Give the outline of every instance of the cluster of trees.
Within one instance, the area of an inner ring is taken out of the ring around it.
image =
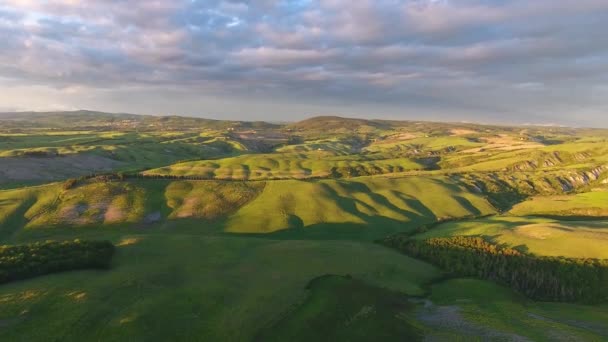
[[[347,178],[363,176],[379,175],[381,174],[397,172],[402,172],[406,170],[401,166],[393,166],[389,165],[383,168],[373,165],[366,166],[362,165],[355,166],[331,167],[331,178]]]
[[[61,242],[57,241],[40,242],[24,245],[8,245],[0,246],[0,283],[29,278],[41,275],[71,270],[84,269],[104,269],[109,268],[114,251],[114,245],[108,241],[88,241],[74,240]]]
[[[402,235],[387,237],[382,243],[397,249],[410,256],[428,261],[446,270],[454,276],[470,276],[494,281],[505,284],[535,300],[597,303],[608,299],[608,260],[567,258],[563,257],[541,257],[523,253],[514,249],[490,243],[480,237],[468,237],[462,236],[446,238],[433,238],[425,240],[414,240]]]
[[[72,178],[65,180],[62,186],[64,190],[68,190],[74,188],[84,182],[90,180],[94,182],[103,183],[111,182],[116,181],[123,181],[129,178],[135,178],[135,176],[130,174],[120,172],[118,173],[94,174],[86,176],[82,176],[78,178]]]
[[[60,155],[56,152],[52,152],[44,151],[31,150],[33,151],[24,151],[22,154],[22,156],[27,157],[45,157],[56,156]]]

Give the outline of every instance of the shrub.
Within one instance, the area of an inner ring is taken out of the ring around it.
[[[78,181],[77,179],[72,178],[67,180],[63,183],[63,188],[64,190],[68,190],[71,189],[77,185]]]

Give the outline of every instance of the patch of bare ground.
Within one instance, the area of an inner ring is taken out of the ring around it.
[[[100,156],[88,154],[73,155],[52,157],[10,157],[0,158],[0,182],[31,181],[50,181],[91,174],[97,172],[105,172],[110,171],[122,165],[121,162]]]
[[[194,217],[196,214],[198,208],[200,207],[201,203],[200,199],[196,197],[189,197],[184,200],[184,201],[182,205],[178,210],[176,214],[177,219],[178,218],[187,218]]]
[[[103,222],[109,206],[109,204],[105,202],[100,202],[93,205],[81,204],[68,206],[61,209],[58,216],[60,222],[72,225],[82,225]]]
[[[114,205],[109,205],[104,215],[104,221],[107,223],[112,223],[121,222],[125,220],[127,216],[126,212],[121,208],[117,205],[112,204]]]
[[[451,129],[450,132],[452,136],[459,136],[473,134],[477,133],[476,131],[468,129],[456,128],[455,129]]]
[[[431,328],[451,331],[474,339],[489,340],[513,341],[517,342],[532,341],[525,337],[520,335],[500,331],[471,322],[465,319],[461,313],[461,308],[457,306],[437,306],[427,299],[422,300],[413,300],[424,305],[419,309],[416,316],[420,322]],[[432,333],[425,336],[425,341],[445,341],[445,337],[440,337]]]

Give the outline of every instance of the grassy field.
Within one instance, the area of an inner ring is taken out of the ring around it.
[[[255,337],[257,341],[369,341],[371,336],[378,340],[387,341],[413,341],[422,340],[422,331],[413,324],[407,320],[414,305],[402,293],[396,292],[373,286],[349,277],[325,276],[312,280],[308,287],[310,292],[305,302],[284,318]]]
[[[578,258],[595,258],[608,259],[608,221],[563,221],[541,218],[498,216],[491,218],[451,222],[442,224],[414,237],[420,239],[435,237],[464,236],[485,236],[496,242],[506,244],[538,255],[553,256],[562,256]]]
[[[363,177],[347,181],[327,180],[310,182],[298,181],[278,181],[268,182],[263,192],[253,201],[244,206],[228,219],[226,231],[245,233],[267,233],[289,228],[290,232],[297,234],[300,228],[310,229],[322,235],[324,230],[332,231],[332,235],[338,232],[349,232],[355,236],[363,236],[370,240],[383,236],[392,232],[409,230],[422,224],[446,218],[486,215],[496,211],[483,197],[474,194],[443,177],[411,177],[403,178]]]
[[[247,148],[243,144],[217,133],[190,133],[168,132],[158,133],[90,132],[83,133],[55,132],[54,134],[15,136],[0,136],[0,184],[12,181],[52,181],[96,173],[123,171],[134,171],[166,165],[180,161],[238,154]]]
[[[608,259],[608,179],[608,131],[549,127],[511,127],[319,117],[292,124],[282,124],[78,112],[0,115],[0,189],[0,242],[14,244],[53,239],[111,240],[118,248],[110,270],[58,273],[0,286],[0,341],[166,340],[187,341],[350,340],[438,340],[599,341],[608,339],[608,307],[534,302],[497,284],[471,279],[446,279],[446,274],[427,263],[413,259],[373,242],[394,233],[414,233],[416,238],[468,235],[479,236],[539,255]],[[65,180],[93,173],[128,172],[70,181]],[[164,176],[184,179],[159,179]]]
[[[268,233],[281,231],[291,236],[331,236],[342,235],[346,237],[373,240],[387,234],[414,228],[422,224],[449,218],[485,215],[495,213],[494,208],[481,196],[473,193],[444,177],[411,177],[405,178],[364,177],[348,180],[247,182],[136,180],[125,182],[104,182],[88,181],[69,189],[64,189],[62,183],[21,189],[0,191],[0,229],[7,237],[24,227],[18,234],[54,227],[73,227],[127,224],[138,225],[170,224],[186,219],[196,219],[209,230],[237,233]]]
[[[332,152],[316,151],[317,152],[299,153],[253,154],[217,160],[196,161],[176,164],[142,172],[146,175],[166,175],[186,177],[198,177],[208,179],[248,180],[285,179],[325,178],[332,177],[335,173],[340,173],[340,177],[355,175],[357,171],[373,173],[390,173],[425,169],[425,165],[407,158],[398,158],[375,160],[368,160],[361,156],[340,156]]]
[[[268,239],[231,237],[208,237],[170,232],[126,235],[99,232],[97,238],[110,238],[120,246],[111,271],[86,271],[57,274],[0,286],[0,323],[0,340],[48,341],[49,337],[62,341],[103,340],[124,341],[135,340],[188,340],[247,341],[256,336],[261,328],[270,325],[305,298],[307,283],[312,279],[325,274],[352,275],[369,283],[414,295],[423,293],[422,286],[440,274],[431,266],[370,243],[327,241],[280,241]]]
[[[427,336],[441,340],[458,341],[515,340],[552,341],[562,340],[569,341],[602,341],[608,338],[608,327],[605,323],[608,319],[608,309],[607,305],[589,306],[570,304],[534,302],[513,292],[508,288],[485,281],[470,279],[453,279],[435,284],[431,289],[430,302],[418,310],[418,318],[427,326]]]
[[[519,216],[534,215],[543,216],[562,217],[566,218],[571,217],[601,217],[608,218],[608,191],[604,190],[597,190],[599,191],[589,192],[572,195],[553,196],[535,197],[516,205],[510,210],[510,214]]]

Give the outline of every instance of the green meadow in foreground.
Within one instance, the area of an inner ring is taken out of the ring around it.
[[[554,303],[534,301],[500,283],[451,275],[449,262],[444,270],[376,243],[393,235],[416,239],[463,236],[541,256],[608,259],[608,130],[549,127],[514,127],[320,117],[287,124],[80,112],[44,113],[0,117],[0,243],[12,246],[53,241],[109,241],[116,247],[109,268],[60,272],[0,285],[0,341],[320,341],[421,340],[442,341],[503,340],[526,341],[608,341],[608,304]],[[33,253],[27,258],[39,265],[42,256]],[[57,260],[71,260],[57,252]]]
[[[423,295],[423,285],[441,274],[430,265],[404,256],[378,245],[358,242],[278,240],[236,237],[207,237],[170,231],[133,235],[123,235],[119,233],[97,233],[97,238],[111,238],[118,247],[112,269],[108,271],[85,271],[57,274],[0,286],[0,319],[3,323],[0,333],[0,340],[46,341],[50,335],[62,341],[78,341],[84,338],[96,340],[223,340],[246,341],[254,337],[260,328],[266,326],[298,304],[306,295],[306,286],[310,280],[324,274],[350,275],[366,282],[411,295]]]

